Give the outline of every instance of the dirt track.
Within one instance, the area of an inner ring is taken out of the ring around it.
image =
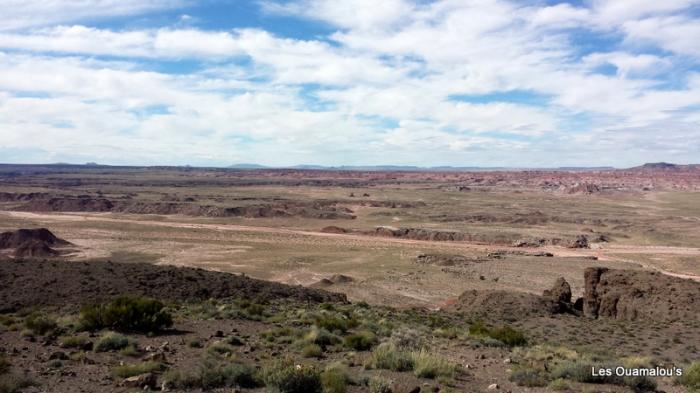
[[[5,211],[0,211],[0,215],[4,215],[16,218],[39,220],[47,222],[99,222],[124,223],[147,226],[241,232],[304,236],[329,239],[350,240],[371,245],[391,243],[395,244],[422,245],[439,243],[439,247],[461,250],[491,251],[495,249],[513,251],[537,252],[548,251],[556,256],[577,257],[597,257],[601,260],[607,260],[638,263],[646,269],[654,270],[670,276],[700,281],[700,276],[692,274],[674,272],[661,269],[650,264],[637,261],[632,261],[622,256],[632,254],[667,255],[700,256],[700,249],[687,247],[620,245],[609,244],[593,249],[573,249],[558,247],[543,247],[537,248],[496,246],[462,241],[446,242],[435,242],[396,238],[376,237],[354,234],[341,234],[270,227],[229,224],[217,224],[191,223],[143,219],[115,218],[109,213],[66,213],[60,214]]]

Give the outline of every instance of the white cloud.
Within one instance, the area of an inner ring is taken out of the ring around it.
[[[96,19],[140,14],[163,9],[176,8],[184,5],[186,0],[1,0],[0,5],[0,31],[16,30],[27,28],[69,23],[87,19]]]
[[[91,15],[85,10],[73,19],[59,15],[50,20],[39,14],[32,23],[0,33],[0,85],[0,136],[4,148],[41,150],[54,157],[78,156],[93,161],[119,163],[182,163],[183,158],[204,163],[255,161],[267,164],[322,163],[405,164],[560,165],[622,164],[672,150],[679,158],[700,154],[698,139],[700,120],[700,77],[684,70],[699,57],[691,38],[699,36],[697,19],[683,12],[693,2],[676,0],[660,3],[595,1],[579,7],[564,4],[542,6],[502,0],[412,2],[393,0],[387,2],[304,0],[282,3],[264,2],[265,11],[324,22],[338,30],[329,36],[298,39],[276,35],[261,28],[214,30],[170,26],[125,30],[90,27],[90,22],[72,26],[62,25],[73,20],[148,11],[135,3],[102,1]],[[612,48],[585,48],[588,54],[581,57],[582,28],[586,34],[625,37]],[[194,71],[163,70],[181,59],[195,60]],[[614,65],[617,71],[613,76],[596,73],[602,65]],[[660,133],[674,131],[665,143],[659,142]],[[167,7],[164,2],[150,1],[147,7]],[[654,50],[650,43],[675,54]],[[625,145],[624,153],[610,154]]]

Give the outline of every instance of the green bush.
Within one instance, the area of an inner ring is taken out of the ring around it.
[[[676,381],[690,390],[700,391],[700,361],[696,361],[684,369],[683,375],[677,378]]]
[[[547,376],[539,371],[527,368],[521,368],[513,371],[509,377],[509,380],[519,386],[530,387],[542,387],[547,386],[548,382]]]
[[[24,326],[34,334],[43,335],[56,328],[57,326],[55,320],[37,313],[33,313],[25,318],[24,322]]]
[[[253,368],[245,364],[239,363],[230,363],[222,365],[209,362],[205,362],[194,372],[183,372],[175,370],[168,371],[163,377],[164,382],[167,387],[186,390],[199,388],[206,389],[226,387],[234,387],[253,388],[258,386]]]
[[[318,358],[322,357],[323,353],[323,350],[319,345],[315,344],[310,344],[303,347],[301,352],[303,357],[308,358]]]
[[[359,351],[366,351],[371,349],[377,343],[377,339],[376,335],[372,332],[367,330],[363,330],[350,335],[346,336],[344,340],[344,345],[348,348],[353,349]]]
[[[394,371],[409,371],[413,369],[413,360],[409,353],[398,349],[393,344],[387,343],[383,343],[375,348],[372,353],[371,360],[372,366],[378,369],[386,369]]]
[[[266,365],[261,371],[261,378],[270,393],[321,393],[323,389],[319,372],[311,366],[301,365],[295,365],[293,361],[289,360],[279,360]]]
[[[229,356],[234,353],[234,348],[227,344],[222,342],[216,342],[212,344],[207,348],[207,352],[211,354],[223,355],[224,356]]]
[[[345,393],[347,390],[347,386],[349,379],[345,370],[339,367],[329,367],[320,375],[321,383],[323,387],[323,393]]]
[[[391,385],[391,381],[385,378],[380,377],[376,376],[370,379],[368,385],[370,393],[392,393]]]
[[[469,335],[474,336],[489,336],[489,330],[486,326],[482,321],[477,321],[473,323],[472,323],[469,328]]]
[[[339,331],[343,333],[348,332],[346,331],[356,325],[353,320],[340,316],[333,314],[324,314],[316,317],[314,323],[317,327],[325,329],[331,332]]]
[[[502,342],[507,345],[512,347],[517,346],[522,346],[527,344],[527,340],[524,334],[521,332],[508,326],[504,326],[493,330],[489,332],[489,336]]]
[[[322,328],[314,327],[305,335],[304,340],[307,342],[319,345],[324,348],[327,346],[334,345],[341,342],[341,338],[331,333],[327,330]]]
[[[96,305],[85,305],[81,311],[81,326],[87,330],[96,330],[106,328],[122,331],[155,332],[172,326],[173,322],[170,314],[164,309],[164,305],[159,301],[144,297],[121,296],[110,302]]]
[[[117,351],[134,344],[130,341],[127,337],[117,333],[113,332],[107,332],[99,339],[95,345],[94,350],[97,352]]]
[[[457,369],[455,364],[446,359],[423,350],[411,353],[411,358],[413,365],[414,376],[415,375],[420,378],[429,378],[431,379],[439,377],[444,378],[453,378]]]
[[[134,376],[140,375],[146,373],[157,371],[161,371],[164,369],[164,365],[161,363],[152,361],[143,362],[132,364],[126,364],[115,367],[112,372],[115,376],[123,378],[128,378]]]
[[[89,341],[86,337],[82,336],[64,336],[59,339],[59,343],[61,347],[66,348],[72,348],[89,349],[87,348],[93,344]]]

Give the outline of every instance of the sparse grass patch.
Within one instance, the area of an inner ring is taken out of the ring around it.
[[[324,393],[345,393],[347,390],[347,386],[349,382],[349,378],[345,367],[339,364],[331,364],[321,373],[320,377]]]
[[[320,345],[314,344],[309,344],[305,346],[304,346],[301,351],[302,356],[306,358],[319,358],[323,356],[323,350]]]
[[[312,366],[296,364],[290,360],[277,360],[263,367],[260,373],[261,378],[270,393],[321,393],[323,389],[319,372]]]
[[[57,324],[55,320],[47,316],[41,314],[37,312],[34,312],[26,317],[24,321],[24,325],[26,329],[30,330],[33,334],[38,335],[43,335],[57,328]]]
[[[684,386],[692,391],[700,392],[700,361],[696,361],[686,367],[683,371],[683,375],[677,378],[676,382]]]
[[[422,378],[428,378],[432,379],[440,377],[441,378],[453,378],[457,370],[457,368],[455,364],[444,358],[434,354],[432,354],[424,350],[420,350],[412,353],[411,358],[413,365],[413,371],[415,376]]]
[[[127,337],[118,333],[112,332],[106,332],[96,343],[94,349],[97,352],[117,351],[125,348],[128,346],[135,344]]]
[[[323,328],[313,327],[304,337],[305,342],[311,343],[319,345],[324,348],[327,346],[338,344],[341,342],[341,338],[325,329]]]
[[[377,343],[377,339],[376,335],[372,332],[367,330],[363,330],[352,334],[345,337],[344,341],[344,345],[348,348],[359,351],[366,351],[372,348]]]
[[[165,369],[165,367],[162,363],[158,362],[150,361],[138,363],[130,364],[126,364],[115,367],[112,371],[113,375],[122,378],[126,378],[143,374],[156,371],[161,371]]]
[[[368,385],[370,393],[392,393],[391,381],[385,378],[379,376],[375,376],[369,379]]]
[[[96,330],[106,328],[122,331],[155,332],[171,327],[173,323],[172,316],[165,310],[162,302],[150,298],[142,297],[121,296],[108,303],[84,306],[81,310],[80,326],[83,330]]]
[[[171,370],[165,373],[163,377],[164,384],[169,388],[182,389],[207,389],[225,387],[236,387],[253,388],[259,385],[255,377],[253,368],[243,363],[235,363],[219,364],[206,361],[195,371],[187,371]]]
[[[413,369],[413,360],[410,354],[397,348],[394,344],[388,343],[382,343],[373,350],[370,360],[370,365],[375,368],[380,369],[386,369],[394,371],[409,371]]]
[[[92,345],[91,341],[86,337],[77,335],[71,336],[64,336],[59,338],[59,345],[64,348],[70,348],[89,349]]]
[[[542,387],[547,386],[548,382],[548,378],[546,374],[537,370],[532,369],[528,368],[518,368],[513,371],[509,377],[509,381],[513,382],[519,386],[530,387]]]

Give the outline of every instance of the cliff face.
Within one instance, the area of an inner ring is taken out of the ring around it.
[[[585,272],[585,290],[583,300],[583,311],[585,316],[593,318],[601,317],[625,320],[648,319],[658,321],[668,321],[684,319],[700,319],[700,283],[693,281],[669,276],[654,272],[623,270],[612,270],[605,268],[588,268]]]

